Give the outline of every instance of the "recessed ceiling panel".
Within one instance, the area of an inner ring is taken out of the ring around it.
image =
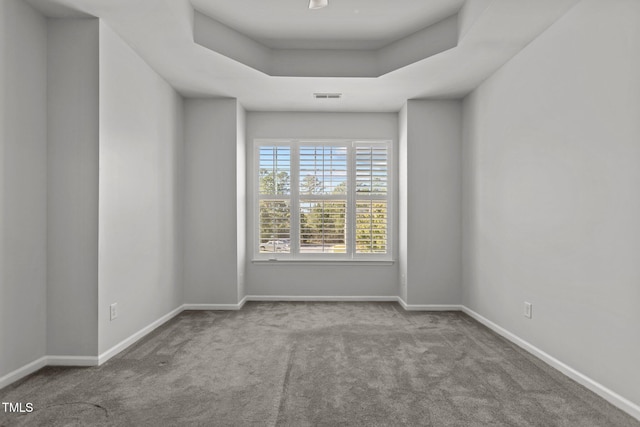
[[[309,0],[192,0],[193,7],[208,16],[214,16],[216,20],[271,48],[284,49],[378,49],[442,20],[458,12],[465,0],[329,0],[329,7],[312,11],[308,7]]]

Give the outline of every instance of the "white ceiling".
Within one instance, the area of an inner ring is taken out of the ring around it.
[[[193,7],[188,0],[26,0],[49,16],[74,16],[84,14],[101,18],[162,76],[184,96],[235,97],[249,110],[300,111],[398,111],[408,99],[432,97],[459,97],[469,92],[551,25],[580,0],[465,0],[459,15],[459,39],[456,47],[410,64],[378,77],[273,77],[195,43],[193,31]],[[262,43],[285,48],[297,47],[297,43],[312,45],[342,41],[342,48],[353,42],[360,49],[375,48],[420,29],[449,15],[460,7],[460,0],[331,0],[328,8],[314,11],[307,9],[308,0],[194,0],[194,5],[209,16]],[[345,94],[342,100],[317,100],[312,97],[313,92],[339,92]],[[321,29],[328,26],[332,30],[322,34]]]

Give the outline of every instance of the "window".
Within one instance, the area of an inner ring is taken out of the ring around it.
[[[390,229],[391,205],[390,191],[391,187],[391,144],[387,141],[323,141],[305,140],[269,141],[257,140],[255,146],[256,219],[255,223],[256,241],[255,255],[257,259],[333,259],[360,260],[391,259]]]

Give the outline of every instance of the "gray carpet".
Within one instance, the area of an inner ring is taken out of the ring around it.
[[[639,422],[461,313],[453,312],[436,313],[406,312],[395,303],[248,303],[240,312],[185,312],[99,368],[45,368],[0,392],[0,401],[32,402],[35,409],[31,414],[15,415],[0,412],[0,426],[86,426],[90,425],[157,426],[190,425],[217,426],[526,426],[640,426]]]

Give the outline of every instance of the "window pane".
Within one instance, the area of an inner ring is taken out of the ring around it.
[[[346,194],[347,190],[347,146],[322,145],[317,146],[300,146],[300,194],[306,195],[313,194],[321,194],[325,195],[336,194]]]
[[[378,146],[369,147],[363,146],[356,146],[356,169],[355,173],[356,177],[356,192],[383,195],[387,195],[388,177],[388,155],[386,147]]]
[[[259,213],[259,253],[266,253],[273,252],[286,253],[290,253],[290,218],[291,216],[289,200],[260,200],[259,205],[260,212]]]
[[[305,200],[300,202],[300,253],[346,253],[346,248],[345,230],[346,222],[346,200]]]
[[[379,200],[372,200],[370,201],[357,201],[356,206],[356,253],[387,253],[387,233],[388,219],[387,202]]]
[[[287,146],[262,146],[259,150],[259,188],[260,194],[267,195],[290,195],[291,154],[291,149]]]

